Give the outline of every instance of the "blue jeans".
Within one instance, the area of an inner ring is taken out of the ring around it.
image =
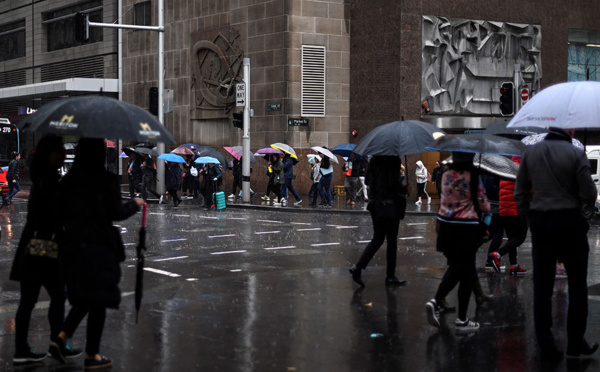
[[[15,195],[21,190],[20,186],[19,181],[14,182],[10,181],[9,182],[9,191],[7,195],[6,196],[7,199],[10,199]]]
[[[281,186],[282,188],[282,197],[287,199],[288,197],[288,189],[289,189],[297,201],[300,201],[301,199],[299,195],[293,186],[293,179],[289,178],[285,178],[285,183]]]
[[[331,185],[333,174],[334,173],[330,173],[326,175],[323,175],[320,181],[319,182],[319,191],[321,198],[321,202],[327,204],[332,205]]]

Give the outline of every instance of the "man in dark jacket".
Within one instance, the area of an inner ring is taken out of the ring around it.
[[[562,353],[556,347],[552,330],[552,299],[557,259],[561,258],[567,271],[569,287],[569,300],[567,322],[567,356],[590,355],[598,349],[598,344],[589,345],[584,337],[586,329],[588,312],[587,275],[589,247],[587,237],[589,226],[581,212],[583,205],[594,204],[597,196],[597,191],[591,177],[590,165],[585,153],[573,146],[570,134],[560,129],[552,128],[545,139],[537,144],[527,148],[523,156],[516,182],[514,195],[519,214],[523,216],[528,216],[532,238],[533,277],[534,281],[534,321],[537,340],[543,354],[548,358],[559,358]]]
[[[165,186],[168,194],[172,196],[174,206],[176,207],[183,201],[178,197],[177,192],[181,187],[182,183],[182,172],[181,168],[178,163],[174,163],[166,162],[166,166],[165,175],[166,173],[165,182]]]
[[[159,199],[159,203],[162,203],[162,196],[155,191],[154,184],[156,177],[156,170],[154,160],[147,154],[143,154],[144,160],[141,166],[142,172],[142,182],[141,189],[142,199],[146,201],[148,197],[148,192],[152,193],[155,197]]]
[[[135,193],[141,193],[141,185],[142,177],[141,162],[140,155],[132,152],[130,156],[130,162],[128,171],[129,187],[130,199],[133,200],[135,196]]]
[[[282,187],[282,195],[285,204],[288,197],[288,189],[292,193],[296,200],[295,205],[299,205],[302,201],[301,197],[299,195],[293,186],[294,173],[293,172],[293,160],[289,155],[285,155],[283,161],[285,182]]]
[[[346,176],[344,186],[346,193],[346,200],[347,204],[351,205],[355,205],[356,197],[356,193],[358,182],[358,176],[360,164],[359,165],[359,160],[356,159],[356,154],[352,153],[348,159],[345,163],[343,167],[343,171]]]
[[[9,190],[7,195],[5,199],[7,204],[12,204],[12,197],[18,193],[21,190],[19,182],[19,167],[20,153],[13,151],[11,154],[11,160],[8,167],[7,177],[7,181],[9,186]]]

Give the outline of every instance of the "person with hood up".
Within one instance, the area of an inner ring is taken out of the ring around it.
[[[419,205],[423,204],[421,199],[423,195],[427,197],[427,204],[431,204],[431,198],[427,192],[426,193],[426,188],[428,180],[431,177],[427,169],[420,160],[416,162],[417,169],[416,167],[416,172],[417,191],[418,199],[415,204]]]
[[[177,194],[177,190],[181,189],[182,183],[182,170],[179,164],[171,162],[166,162],[165,176],[165,187],[168,193],[173,199],[173,203],[176,208],[183,201]]]

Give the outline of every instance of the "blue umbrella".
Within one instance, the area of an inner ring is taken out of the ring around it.
[[[221,164],[219,160],[213,157],[207,156],[201,156],[203,157],[199,157],[193,162],[200,164],[206,164],[210,163],[217,164]]]
[[[159,156],[158,159],[164,160],[169,162],[178,163],[186,163],[185,159],[182,157],[176,154],[170,153],[164,153]]]
[[[339,155],[343,157],[350,157],[351,153],[355,150],[356,144],[348,143],[344,143],[334,147],[331,151],[334,154]]]

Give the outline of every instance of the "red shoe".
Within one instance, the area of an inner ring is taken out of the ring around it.
[[[527,273],[527,270],[521,267],[520,265],[516,264],[510,266],[510,274],[513,275],[523,275]]]
[[[491,262],[491,263],[493,267],[496,272],[500,273],[501,257],[501,255],[497,252],[493,252],[490,254]]]

